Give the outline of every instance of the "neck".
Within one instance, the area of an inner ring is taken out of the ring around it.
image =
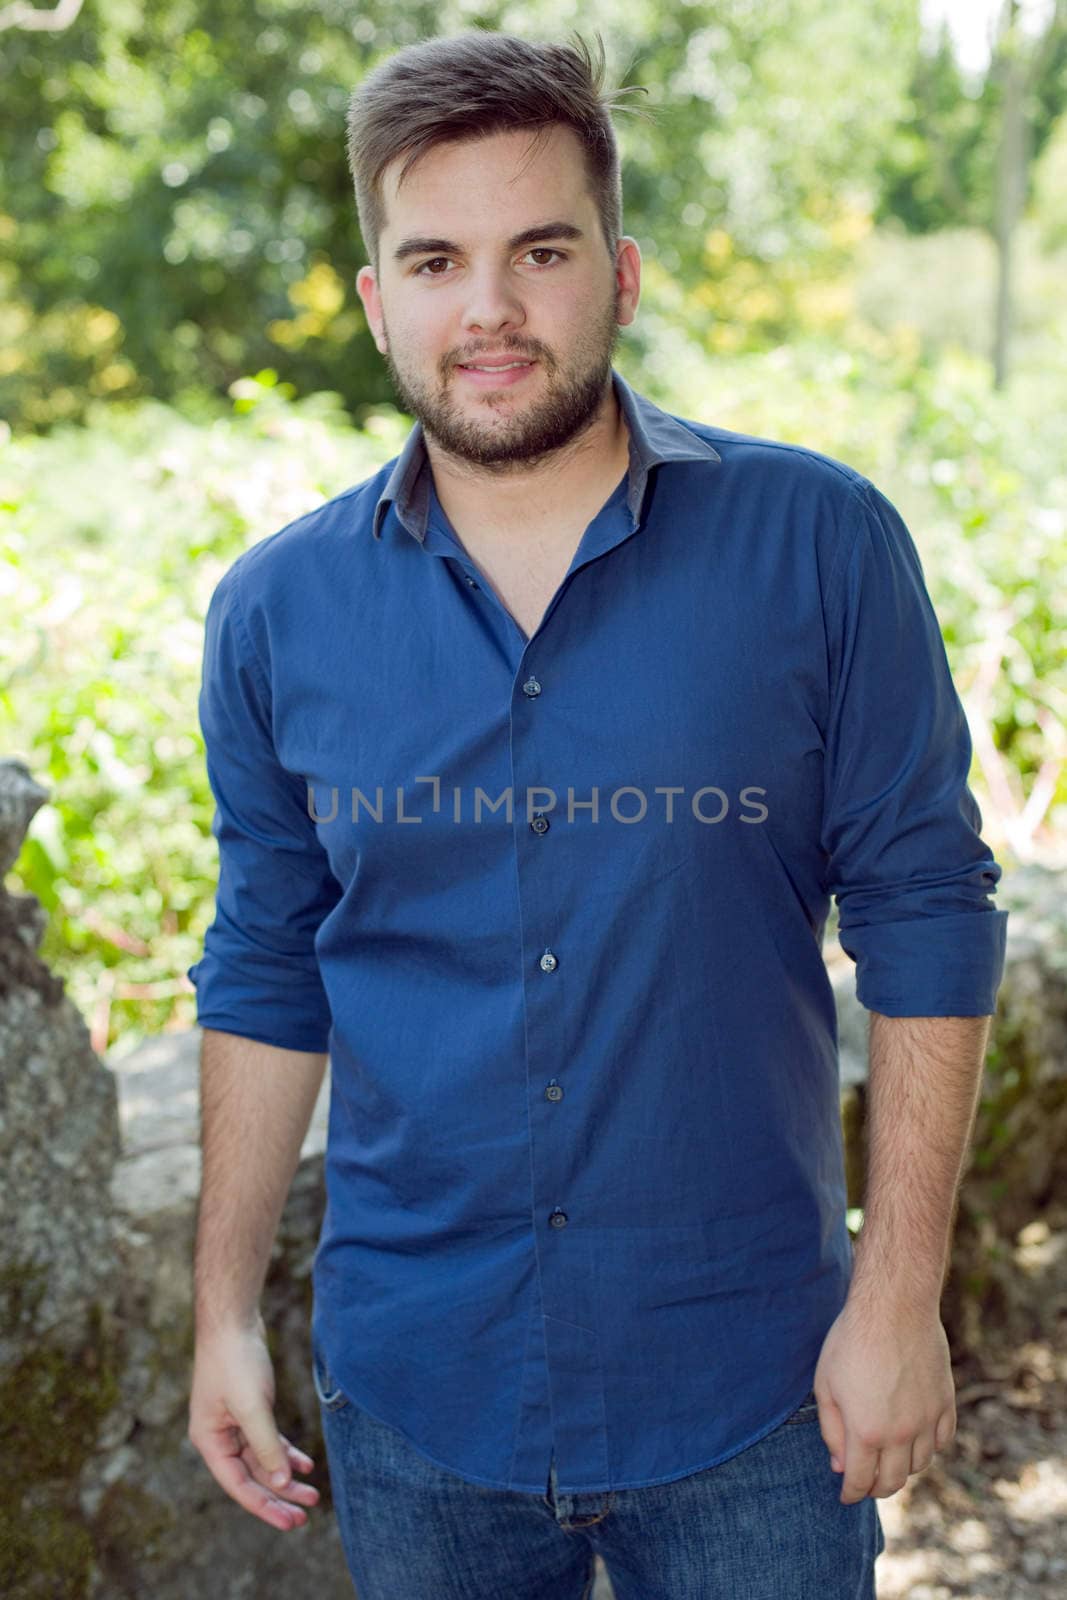
[[[629,432],[610,381],[604,402],[590,426],[577,438],[533,464],[521,461],[506,464],[503,472],[460,461],[440,449],[428,434],[424,440],[438,498],[452,525],[520,531],[549,523],[570,524],[577,517],[587,522],[607,497],[625,471],[629,461]]]

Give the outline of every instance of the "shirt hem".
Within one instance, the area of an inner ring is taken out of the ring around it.
[[[732,1458],[769,1435],[800,1407],[812,1390],[810,1379],[798,1396],[769,1422],[752,1433],[741,1443],[700,1464],[683,1468],[653,1479],[572,1487],[560,1483],[557,1476],[556,1494],[582,1495],[601,1494],[654,1487],[673,1482],[709,1469]],[[346,1388],[342,1390],[350,1402],[380,1424],[393,1430],[425,1460],[446,1472],[478,1486],[547,1496],[548,1471],[544,1485],[532,1485],[480,1476],[440,1460],[411,1438],[404,1429],[383,1418]]]

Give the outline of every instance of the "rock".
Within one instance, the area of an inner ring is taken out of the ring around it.
[[[1053,1237],[1042,1214],[1067,1192],[1067,868],[1028,863],[1004,874],[996,900],[1010,912],[1005,970],[987,1056],[980,1101],[963,1174],[950,1273],[942,1301],[942,1317],[957,1359],[968,1353],[990,1359],[995,1345],[1014,1348],[1034,1339],[1058,1345],[1057,1305],[1046,1289],[1050,1271],[1063,1248],[1062,1234]]]
[[[0,1406],[5,1446],[0,1455],[0,1594],[10,1600],[123,1600],[131,1594],[178,1600],[198,1592],[222,1600],[286,1589],[351,1600],[352,1590],[330,1506],[318,1410],[310,1375],[310,1265],[323,1211],[322,1162],[329,1079],[281,1223],[263,1309],[274,1343],[278,1425],[314,1457],[323,1499],[305,1527],[283,1538],[229,1500],[186,1437],[192,1352],[192,1258],[198,1188],[198,1032],[162,1038],[114,1071],[93,1054],[84,1022],[37,954],[47,919],[32,896],[11,896],[0,881],[0,1199],[6,1226],[0,1233]],[[18,855],[26,829],[47,795],[21,762],[0,762],[0,859],[6,872]]]
[[[117,1097],[113,1075],[96,1059],[82,1018],[37,954],[46,918],[31,896],[13,896],[0,888],[0,1210],[7,1222],[0,1235],[0,1368],[10,1367],[33,1341],[45,1335],[72,1359],[81,1350],[90,1331],[93,1306],[112,1306],[119,1288],[109,1189],[119,1152]],[[18,854],[26,828],[47,795],[20,761],[0,761],[0,863],[6,872]]]

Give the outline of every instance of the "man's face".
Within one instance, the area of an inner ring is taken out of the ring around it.
[[[619,325],[632,322],[639,293],[640,255],[633,239],[621,240],[614,266],[607,252],[595,203],[587,191],[581,147],[573,130],[554,124],[535,158],[529,159],[532,131],[517,130],[435,147],[413,167],[398,194],[395,181],[403,161],[398,157],[383,174],[386,223],[379,238],[380,282],[370,267],[361,268],[356,284],[401,405],[449,455],[502,472],[558,449],[588,426],[604,403]],[[532,361],[534,365],[502,375],[468,374],[462,364],[490,357]],[[565,223],[581,235],[567,238],[552,229],[513,246],[514,236],[546,223]]]

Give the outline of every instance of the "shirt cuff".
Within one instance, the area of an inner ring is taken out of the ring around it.
[[[272,985],[264,983],[262,976],[245,977],[229,964],[223,969],[215,957],[207,954],[185,972],[197,990],[197,1022],[200,1027],[222,1031],[294,1051],[327,1053],[332,1022],[328,1009],[324,1011],[321,984],[303,985],[292,971]]]
[[[866,1009],[890,1016],[968,1016],[995,1015],[997,994],[1004,970],[1008,910],[991,910],[838,929],[838,942],[856,964],[856,996]]]

